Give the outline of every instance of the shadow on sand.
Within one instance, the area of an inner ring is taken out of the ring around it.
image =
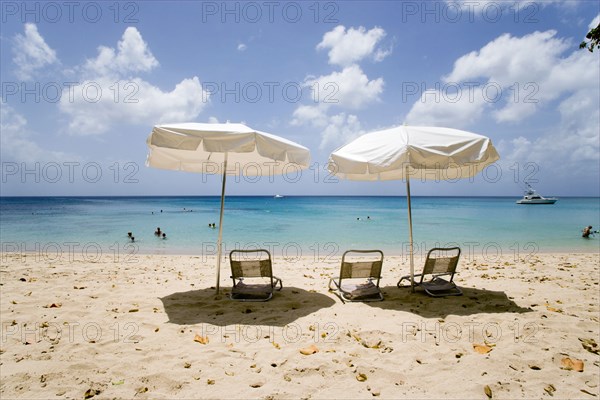
[[[463,296],[451,296],[436,298],[428,296],[425,292],[418,288],[412,293],[410,287],[385,286],[381,288],[385,297],[385,301],[365,303],[375,307],[392,310],[409,312],[427,318],[443,318],[449,315],[465,316],[483,313],[525,313],[534,311],[530,308],[523,308],[508,298],[504,292],[462,287]]]
[[[228,298],[228,289],[223,290],[220,295],[216,297],[214,288],[208,288],[176,293],[160,298],[171,323],[182,325],[192,325],[202,323],[207,323],[218,326],[225,326],[233,324],[283,326],[325,308],[331,307],[340,302],[333,294],[318,293],[295,287],[285,287],[280,291],[276,291],[273,298],[267,302],[243,302],[233,301]],[[365,302],[369,306],[389,310],[408,312],[426,318],[444,318],[449,315],[466,316],[478,314],[509,313],[527,313],[534,310],[522,307],[507,297],[506,292],[464,287],[460,287],[464,295],[438,298],[428,296],[419,287],[414,294],[409,287],[386,286],[381,288],[386,300],[379,302]],[[340,312],[354,312],[353,303],[341,304]]]
[[[176,293],[160,298],[171,323],[183,325],[192,325],[202,323],[207,323],[219,326],[225,326],[233,324],[284,326],[321,309],[333,306],[336,302],[333,298],[321,293],[311,292],[295,287],[285,287],[280,291],[276,291],[272,299],[267,302],[240,302],[230,300],[227,295],[228,291],[224,290],[217,298],[214,288],[209,288]]]

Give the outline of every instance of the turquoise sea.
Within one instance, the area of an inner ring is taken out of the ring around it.
[[[99,253],[182,254],[211,255],[215,253],[218,229],[208,228],[209,223],[219,223],[220,197],[183,197],[0,197],[0,239],[3,251],[41,252],[51,257],[55,253],[95,254]],[[223,236],[225,249],[262,247],[272,250],[275,256],[340,256],[347,248],[380,249],[390,255],[406,255],[408,247],[407,203],[405,197],[298,197],[231,196],[226,198]],[[470,254],[526,256],[538,252],[600,252],[600,234],[588,240],[581,237],[582,227],[592,225],[596,231],[600,226],[600,200],[596,198],[560,198],[555,205],[516,205],[516,197],[414,197],[412,201],[415,253],[422,254],[426,249],[440,245],[457,244]],[[167,240],[158,239],[153,233],[158,226],[167,233]],[[132,245],[126,235],[131,230],[136,243]]]

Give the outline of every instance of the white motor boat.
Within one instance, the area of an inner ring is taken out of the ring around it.
[[[546,198],[540,195],[527,183],[528,188],[525,192],[525,194],[522,199],[515,202],[518,204],[553,204],[559,199],[552,197]]]

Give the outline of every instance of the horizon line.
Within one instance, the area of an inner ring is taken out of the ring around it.
[[[0,195],[0,199],[7,198],[90,198],[113,197],[119,198],[144,197],[213,197],[220,198],[221,195],[180,194],[174,195],[170,194],[160,195],[162,194],[142,195],[110,195],[105,195],[7,195]],[[254,195],[248,194],[226,194],[226,197],[269,197],[282,196],[282,198],[289,197],[383,197],[407,197],[406,194],[402,195],[371,195],[341,194],[312,194],[302,195],[258,194]],[[522,197],[519,195],[411,195],[411,198],[424,197],[437,197],[442,198],[446,197],[463,198],[509,198]],[[594,195],[574,195],[569,196],[561,196],[558,198],[600,198],[600,196]]]

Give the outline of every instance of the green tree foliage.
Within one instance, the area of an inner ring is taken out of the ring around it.
[[[600,49],[600,23],[596,28],[592,28],[586,35],[586,39],[589,39],[589,41],[585,41],[585,40],[581,42],[579,47],[582,48],[587,48],[590,52],[594,52],[594,47]]]

